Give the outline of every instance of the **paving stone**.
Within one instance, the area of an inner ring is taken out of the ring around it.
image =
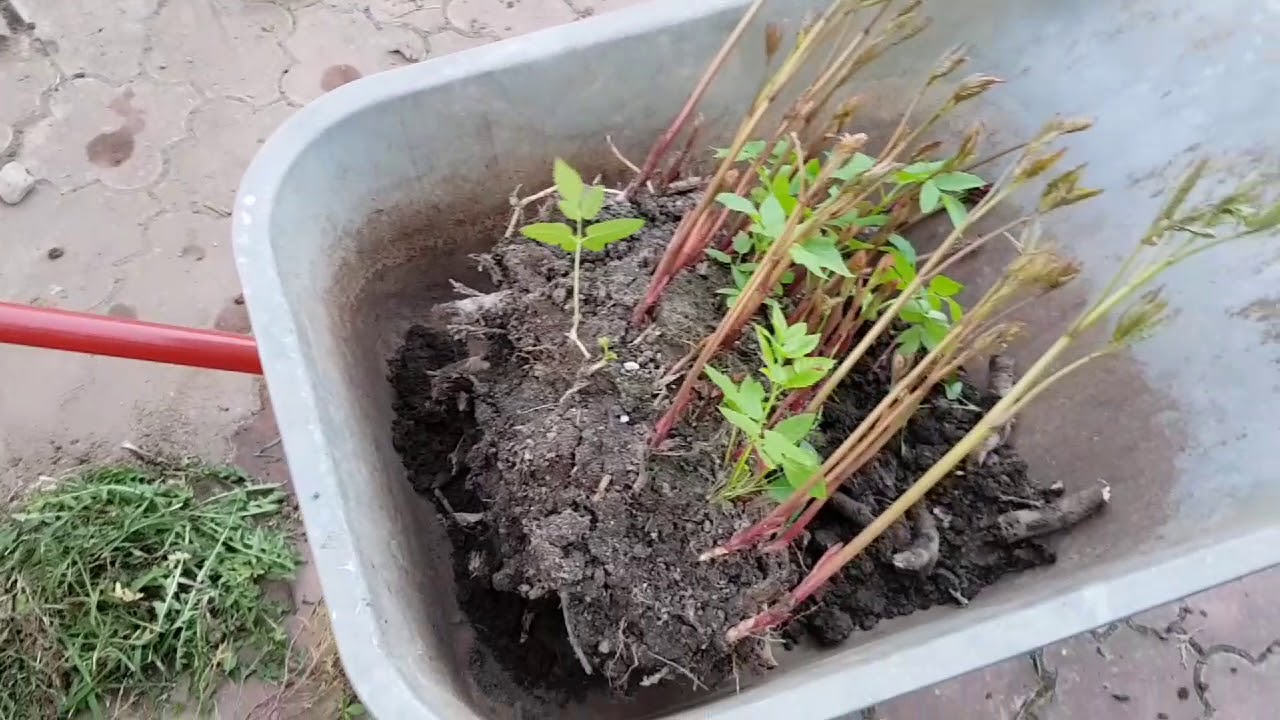
[[[1023,704],[1036,690],[1040,684],[1029,657],[1022,656],[976,671],[942,684],[877,705],[870,716],[876,720],[919,720],[936,718],[950,720],[1014,720]]]
[[[569,6],[581,17],[587,17],[640,4],[646,0],[567,0]]]
[[[236,189],[246,168],[262,144],[270,135],[294,110],[282,101],[262,108],[256,108],[244,102],[218,97],[204,103],[194,110],[187,122],[191,133],[167,149],[168,171],[165,178],[155,189],[155,195],[168,207],[200,208],[204,212],[222,213],[230,211]]]
[[[1197,658],[1193,652],[1173,641],[1165,641],[1122,625],[1101,640],[1088,633],[1045,647],[1043,654],[1046,667],[1057,673],[1054,700],[1036,713],[1041,720],[1155,719],[1162,714],[1169,720],[1200,720],[1204,710],[1194,691],[1194,668]]]
[[[1238,647],[1256,655],[1262,653],[1269,644],[1280,636],[1280,568],[1273,568],[1188,598],[1184,602],[1192,610],[1183,622],[1186,629],[1204,649],[1222,645]],[[1264,627],[1272,630],[1259,632]]]
[[[512,37],[574,20],[577,16],[563,0],[451,0],[446,9],[448,18],[455,28],[473,34],[491,34],[500,38]]]
[[[436,57],[480,46],[493,41],[487,38],[466,36],[450,30],[431,35],[427,38],[430,57]]]
[[[1201,679],[1206,700],[1213,709],[1213,720],[1259,720],[1276,716],[1280,701],[1280,660],[1273,654],[1266,654],[1256,661],[1249,654],[1224,651],[1210,653],[1201,671]]]
[[[431,15],[439,19],[434,27],[421,27],[428,32],[443,28],[448,24],[444,19],[444,6],[448,0],[329,0],[326,4],[341,9],[352,8],[367,12],[372,18],[380,23],[406,23],[416,25],[416,23],[408,23],[408,18],[417,15],[424,20]]]
[[[81,2],[74,0],[42,0],[24,4],[24,17],[35,24],[35,32],[63,72],[70,76],[78,72],[103,77],[117,83],[123,82],[137,75],[146,43],[145,21],[157,8],[160,0],[112,0],[108,2]]]
[[[57,72],[50,62],[33,48],[30,38],[20,36],[9,39],[0,55],[0,126],[10,126],[39,114],[41,93],[53,86],[57,79]]]
[[[186,117],[199,101],[196,92],[185,86],[161,84],[151,80],[142,80],[115,87],[93,78],[81,78],[61,84],[49,97],[50,116],[29,127],[24,134],[23,156],[33,173],[52,182],[63,191],[79,188],[98,179],[113,189],[136,189],[151,185],[159,179],[164,167],[163,148],[186,135]]]
[[[304,103],[332,89],[365,75],[407,64],[425,57],[426,47],[421,37],[407,28],[390,26],[379,29],[362,13],[338,10],[322,5],[315,5],[295,12],[297,27],[285,45],[298,62],[289,68],[282,81],[282,87],[291,101]]]
[[[148,72],[163,80],[189,82],[208,95],[236,97],[257,105],[264,105],[278,98],[280,77],[291,62],[279,43],[292,29],[289,13],[277,4],[231,0],[186,0],[166,3],[152,22],[153,48],[146,61]]]

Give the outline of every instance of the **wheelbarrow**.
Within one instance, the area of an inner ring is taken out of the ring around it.
[[[385,362],[409,322],[449,295],[449,278],[467,281],[468,255],[502,232],[484,219],[505,218],[509,189],[545,182],[549,158],[560,155],[588,173],[615,165],[604,139],[610,133],[624,153],[637,157],[669,122],[747,0],[664,0],[351,82],[303,108],[270,138],[245,176],[232,215],[236,257],[258,343],[239,336],[9,307],[0,316],[0,340],[248,372],[264,369],[342,658],[363,704],[378,718],[462,718],[503,716],[470,675],[472,636],[454,601],[448,545],[440,519],[408,484],[391,440],[392,400]],[[1090,370],[1021,420],[1019,446],[1043,483],[1110,481],[1115,491],[1111,512],[1063,540],[1057,565],[997,584],[962,610],[930,611],[883,624],[842,647],[798,657],[739,693],[640,702],[625,712],[635,717],[768,719],[837,717],[1280,562],[1280,491],[1269,450],[1280,443],[1280,386],[1275,385],[1275,270],[1243,247],[1221,252],[1192,272],[1170,274],[1167,291],[1180,312],[1170,328],[1126,359]],[[1280,14],[1263,2],[1162,0],[1134,5],[1026,0],[928,3],[934,23],[911,47],[894,48],[859,84],[870,113],[891,113],[946,47],[971,42],[972,66],[1011,80],[975,107],[1001,138],[1024,138],[1055,112],[1096,116],[1099,125],[1072,148],[1107,195],[1046,228],[1085,264],[1082,288],[1110,275],[1108,264],[1138,235],[1185,162],[1174,162],[1189,150],[1213,154],[1238,173],[1280,165],[1272,127],[1276,100],[1256,80],[1272,76]],[[794,22],[819,0],[768,3],[743,52],[731,59],[702,108],[708,139],[724,132],[764,78],[764,22]],[[1046,325],[1065,309],[1045,307]]]

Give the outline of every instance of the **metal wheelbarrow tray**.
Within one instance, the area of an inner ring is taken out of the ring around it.
[[[563,156],[588,172],[616,166],[603,139],[607,132],[635,158],[668,122],[745,6],[746,0],[660,1],[364,79],[328,94],[293,116],[263,148],[244,178],[233,213],[235,251],[266,375],[344,664],[366,707],[380,718],[463,718],[495,716],[466,674],[469,634],[454,600],[447,540],[433,508],[410,488],[391,442],[392,399],[384,364],[410,322],[451,293],[447,280],[477,281],[467,256],[501,233],[511,188],[545,185],[552,156]],[[1280,444],[1275,332],[1277,270],[1244,244],[1218,252],[1169,276],[1167,286],[1180,314],[1170,328],[1126,358],[1100,364],[1056,390],[1022,419],[1017,443],[1038,478],[1078,486],[1103,477],[1115,487],[1111,510],[1062,539],[1058,565],[1001,582],[963,610],[940,609],[881,624],[835,650],[806,654],[739,693],[645,710],[653,717],[832,718],[1280,562],[1280,488],[1271,451]],[[1048,231],[1085,263],[1084,294],[1140,233],[1194,152],[1212,154],[1231,175],[1275,164],[1274,97],[1253,80],[1270,76],[1267,38],[1280,37],[1280,14],[1247,0],[1214,3],[1162,0],[1131,9],[1112,2],[994,1],[932,4],[933,27],[870,68],[855,85],[868,101],[870,130],[896,120],[904,96],[948,45],[970,42],[973,67],[1011,80],[974,109],[1003,142],[1023,138],[1055,112],[1093,115],[1099,125],[1073,143],[1072,154],[1107,195],[1055,219]],[[711,129],[730,130],[763,76],[762,32],[753,32],[702,105]],[[799,18],[815,1],[770,3],[759,20]],[[1069,298],[1042,309],[1042,331],[1063,320]],[[1046,335],[1033,329],[1029,347],[1042,348]]]

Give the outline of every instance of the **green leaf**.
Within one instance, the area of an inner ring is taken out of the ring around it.
[[[577,204],[571,203],[568,200],[560,199],[557,204],[562,213],[567,219],[575,221],[583,220],[580,209]]]
[[[959,228],[965,225],[968,219],[968,211],[961,201],[952,196],[943,194],[941,198],[941,202],[949,217],[954,227]]]
[[[753,325],[763,361],[767,368],[778,364],[778,360],[773,350],[773,339],[767,331],[759,325]]]
[[[822,357],[804,357],[796,359],[792,366],[792,374],[783,385],[788,389],[799,389],[811,387],[827,376],[834,364],[834,359]]]
[[[598,251],[612,243],[630,236],[634,234],[644,227],[646,221],[636,218],[618,218],[591,225],[585,229],[586,237],[583,244],[587,250]]]
[[[963,290],[963,285],[955,280],[943,275],[938,275],[931,280],[928,287],[930,292],[936,295],[946,298],[954,296]]]
[[[767,377],[774,386],[783,387],[785,388],[792,378],[794,374],[793,368],[789,365],[778,364],[764,368],[761,372]]]
[[[777,197],[770,194],[762,203],[759,209],[759,224],[766,235],[773,239],[777,239],[786,227],[787,215]]]
[[[775,465],[780,465],[785,458],[797,462],[803,463],[809,461],[809,456],[794,443],[788,439],[777,430],[764,430],[761,446],[762,451],[772,459]]]
[[[944,387],[944,392],[946,399],[954,401],[961,397],[963,389],[963,384],[959,379],[948,383]]]
[[[722,406],[718,408],[721,413],[730,423],[744,432],[751,438],[759,438],[761,431],[761,427],[759,423],[743,414],[731,409]]]
[[[708,247],[705,251],[705,254],[710,258],[724,264],[732,264],[733,260],[729,255],[722,251],[715,248]]]
[[[917,354],[923,343],[923,337],[920,325],[914,325],[901,333],[899,337],[899,353],[906,357],[910,358]]]
[[[896,249],[897,249],[906,262],[914,269],[917,262],[917,255],[915,250],[911,243],[898,234],[892,234],[887,241]]]
[[[736,264],[730,266],[731,275],[737,289],[740,291],[744,288],[749,280],[750,276],[749,272],[744,268],[744,264]]]
[[[594,219],[600,212],[603,207],[605,196],[605,191],[603,187],[597,186],[590,186],[585,190],[580,203],[580,212],[584,221]]]
[[[777,423],[773,430],[782,435],[794,444],[798,444],[808,436],[817,422],[817,413],[803,413],[791,416]]]
[[[735,408],[741,408],[742,404],[738,387],[728,376],[721,372],[710,366],[706,366],[703,371],[722,392],[724,396],[725,403]]]
[[[562,159],[556,157],[553,167],[553,176],[557,191],[561,198],[572,207],[580,209],[585,186],[579,173]]]
[[[944,322],[931,321],[920,325],[922,343],[925,349],[931,351],[938,346],[946,336],[950,330],[950,326]]]
[[[733,238],[732,247],[735,252],[741,255],[745,254],[754,248],[754,242],[752,237],[748,233],[740,232]]]
[[[757,209],[751,201],[734,193],[722,192],[715,197],[716,201],[730,210],[742,213],[754,218],[757,216]]]
[[[785,477],[776,479],[767,486],[766,491],[769,497],[779,503],[783,503],[790,498],[793,488],[789,482]]]
[[[875,164],[875,159],[862,153],[856,153],[847,163],[833,173],[833,177],[843,182],[849,182],[872,168]]]
[[[738,408],[742,413],[755,420],[762,422],[766,419],[764,404],[766,394],[763,385],[757,380],[749,376],[738,386],[739,402]]]
[[[772,325],[773,338],[774,337],[780,340],[785,337],[790,326],[779,304],[773,302],[770,306],[770,318]]]
[[[950,314],[950,321],[954,324],[960,322],[964,315],[963,307],[951,297],[944,298]]]
[[[745,143],[738,156],[737,161],[751,161],[756,159],[765,150],[767,143],[763,140],[758,140]],[[728,153],[728,149],[724,149],[723,154],[719,157],[727,157]]]
[[[935,173],[944,165],[944,161],[933,161],[929,162],[920,162],[911,164],[897,171],[894,175],[894,180],[901,184],[907,184],[915,182],[921,182],[927,179]]]
[[[537,223],[520,228],[521,233],[525,236],[536,241],[561,248],[571,252],[577,247],[577,239],[573,231],[568,225],[561,223]]]
[[[801,329],[800,333],[789,336],[782,341],[782,352],[789,359],[802,359],[816,348],[821,339],[821,334],[808,334],[802,326],[795,326]]]
[[[941,192],[935,183],[931,180],[922,183],[920,194],[920,207],[922,212],[927,213],[931,213],[938,208],[941,201]]]
[[[802,244],[793,244],[789,250],[792,261],[804,267],[810,272],[823,279],[830,277],[829,271],[847,277],[852,277],[834,237],[825,234],[821,234],[807,240]]]
[[[957,192],[985,186],[987,182],[982,178],[973,174],[957,171],[939,174],[932,180],[940,190],[948,192]]]

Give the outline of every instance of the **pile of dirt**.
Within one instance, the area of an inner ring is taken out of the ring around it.
[[[857,532],[859,514],[824,511],[802,553],[747,554],[701,563],[696,557],[761,515],[768,501],[735,506],[709,501],[726,439],[719,416],[709,402],[695,407],[661,451],[647,451],[648,434],[680,378],[669,371],[719,322],[724,302],[715,290],[728,284],[714,266],[683,274],[668,288],[653,326],[638,334],[628,321],[668,240],[693,198],[647,198],[607,207],[604,216],[645,218],[648,224],[637,236],[582,258],[582,340],[594,350],[590,361],[564,337],[570,323],[571,256],[522,238],[504,240],[480,260],[500,294],[466,299],[409,332],[390,369],[397,397],[394,439],[412,481],[448,517],[460,600],[485,646],[521,686],[548,702],[562,701],[600,677],[621,691],[669,678],[711,688],[728,676],[772,664],[767,644],[754,640],[726,646],[724,632],[796,583],[826,544]],[[1025,464],[1006,447],[992,461],[939,488],[928,499],[941,534],[941,558],[929,574],[902,572],[888,561],[911,540],[911,528],[896,528],[847,569],[787,632],[792,638],[806,630],[826,644],[840,641],[856,628],[942,603],[962,602],[1005,573],[1052,561],[1051,553],[1031,541],[1012,546],[994,541],[988,528],[996,513],[1047,497],[1028,481]],[[906,430],[850,486],[864,513],[882,509],[981,415],[969,404],[948,403],[940,395],[921,408]],[[882,395],[889,381],[885,371],[870,365],[856,374],[824,417],[824,436],[838,441]],[[981,405],[989,400],[970,388],[967,401]],[[601,342],[617,357],[598,363]]]

